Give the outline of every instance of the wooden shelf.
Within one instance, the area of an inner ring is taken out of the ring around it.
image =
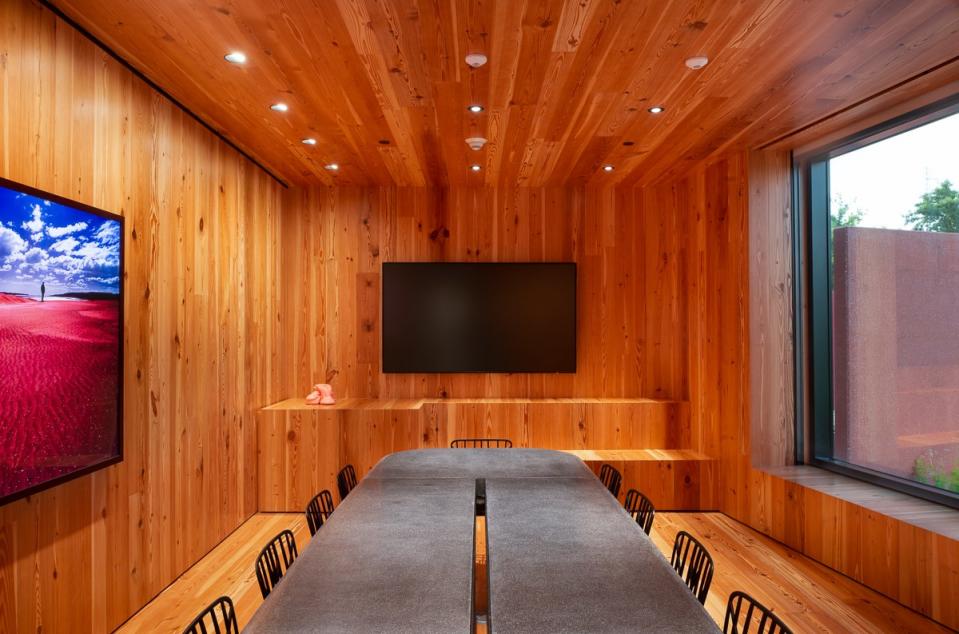
[[[692,450],[680,449],[601,449],[597,450],[563,450],[564,452],[575,456],[586,462],[643,462],[682,461],[711,461],[715,459],[703,454]]]
[[[658,404],[679,404],[683,401],[660,400],[645,398],[544,398],[540,399],[518,398],[444,398],[395,399],[341,398],[333,405],[308,405],[302,397],[286,399],[263,408],[264,411],[367,410],[420,410],[424,405],[435,404],[453,405],[462,404],[493,404],[516,405],[528,404],[547,405],[573,405]]]

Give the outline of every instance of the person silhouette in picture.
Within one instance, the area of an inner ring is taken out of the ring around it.
[[[41,282],[41,302],[45,302],[45,293],[46,289],[45,286],[45,282]]]

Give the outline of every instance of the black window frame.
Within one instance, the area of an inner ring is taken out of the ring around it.
[[[796,397],[796,462],[808,464],[954,508],[959,508],[959,495],[930,485],[840,460],[833,457],[834,419],[832,368],[832,300],[829,281],[832,277],[829,163],[830,159],[911,130],[940,119],[959,113],[959,95],[954,95],[895,117],[793,158],[793,208],[805,212],[794,214],[794,277],[797,291],[793,318],[797,327],[806,322],[806,328],[795,327]],[[802,298],[808,300],[808,306],[803,306]]]

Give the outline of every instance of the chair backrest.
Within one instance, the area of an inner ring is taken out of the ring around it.
[[[255,566],[257,579],[264,599],[269,595],[271,591],[280,581],[282,577],[298,556],[294,535],[289,529],[282,531],[272,539],[263,549],[257,558]]]
[[[329,490],[323,490],[311,499],[306,508],[305,512],[311,536],[314,536],[319,529],[327,521],[334,510],[333,498]]]
[[[711,556],[702,544],[686,531],[680,531],[676,537],[670,561],[674,568],[700,602],[704,605],[713,575],[713,562]]]
[[[337,474],[337,484],[341,502],[342,502],[357,484],[356,474],[352,464],[348,464]]]
[[[649,535],[655,514],[655,508],[651,501],[643,494],[635,489],[630,489],[626,495],[624,506],[627,511],[636,521],[642,528],[647,535]]]
[[[498,438],[465,438],[461,439],[454,439],[449,446],[452,448],[512,448],[513,444],[510,439]]]
[[[766,607],[744,592],[736,591],[729,596],[723,629],[724,634],[750,634],[752,625],[759,625],[756,634],[792,634],[791,629],[770,609]]]
[[[220,596],[208,606],[183,630],[183,634],[239,634],[239,630],[233,602],[228,596]]]
[[[620,472],[611,465],[605,463],[601,466],[599,479],[614,497],[618,497],[621,485],[622,477]]]

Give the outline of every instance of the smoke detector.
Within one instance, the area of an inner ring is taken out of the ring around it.
[[[685,60],[685,64],[689,69],[697,70],[702,68],[707,65],[709,61],[707,57],[703,56],[695,56],[697,57],[692,57]]]
[[[468,65],[473,68],[478,68],[486,64],[488,60],[487,56],[483,54],[477,53],[471,53],[466,56],[465,60]]]
[[[482,137],[471,137],[464,140],[470,148],[475,151],[481,150],[487,142],[487,139]]]

